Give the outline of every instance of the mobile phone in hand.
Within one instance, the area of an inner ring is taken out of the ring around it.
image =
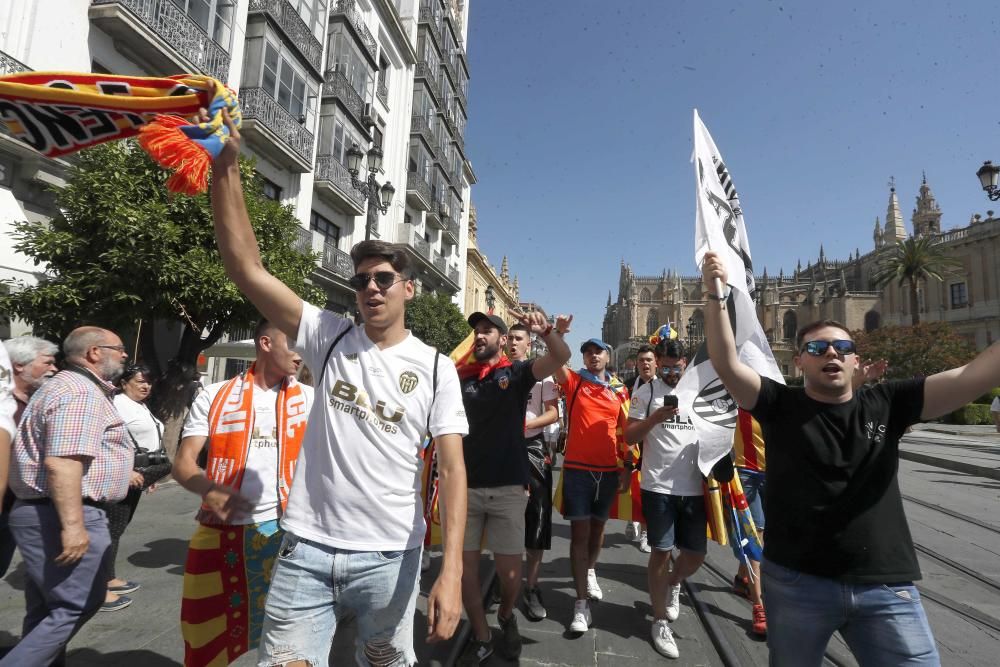
[[[668,407],[677,408],[678,406],[678,399],[676,395],[665,395],[664,398],[664,404],[663,402],[664,407]]]

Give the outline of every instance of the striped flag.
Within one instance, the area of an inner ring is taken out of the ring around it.
[[[782,377],[757,317],[753,299],[756,293],[750,250],[743,214],[731,174],[710,134],[695,109],[694,114],[694,161],[696,180],[696,199],[695,262],[699,268],[707,251],[717,252],[726,266],[731,288],[726,310],[731,322],[740,360],[762,375],[783,383]],[[702,346],[692,358],[676,389],[680,405],[692,405],[693,424],[699,440],[699,468],[706,477],[715,463],[731,450],[737,419],[737,404],[723,385],[709,360],[706,347]]]

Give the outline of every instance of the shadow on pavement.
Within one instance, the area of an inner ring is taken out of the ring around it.
[[[152,541],[144,545],[144,549],[129,555],[127,559],[129,563],[138,567],[158,569],[165,567],[171,567],[166,571],[170,574],[183,575],[187,552],[188,542],[184,540],[175,538],[166,538]]]
[[[16,567],[9,571],[9,572],[3,580],[15,590],[20,591],[24,591],[26,578],[26,567],[22,561],[18,561]]]
[[[91,648],[84,648],[70,651],[67,656],[67,663],[75,667],[110,667],[132,665],[141,665],[145,667],[179,667],[181,663],[148,650],[130,650],[115,652],[103,653]]]

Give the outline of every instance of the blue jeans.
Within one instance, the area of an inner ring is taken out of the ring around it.
[[[737,470],[742,487],[756,528],[760,531],[765,530],[765,517],[763,505],[763,496],[765,492],[765,477],[764,473],[756,472],[738,468]]]
[[[377,552],[348,551],[320,544],[286,533],[279,551],[268,594],[258,658],[260,667],[305,659],[311,665],[327,665],[330,661],[329,653],[338,617],[349,611],[354,612],[358,629],[358,644],[355,656],[356,664],[414,665],[416,660],[413,644],[413,618],[420,571],[421,547],[403,551]],[[336,656],[332,663],[346,664],[345,656]]]
[[[563,517],[569,521],[588,520],[606,522],[609,517],[611,506],[618,493],[618,472],[596,472],[574,469],[563,469]]]
[[[707,552],[707,536],[706,531],[707,517],[703,495],[693,496],[677,496],[641,489],[641,495],[643,512],[647,525],[648,546],[659,551],[669,551],[675,547],[685,551],[703,554]]]
[[[833,633],[839,631],[861,666],[940,666],[940,658],[916,587],[910,582],[891,584],[852,584],[810,575],[765,560],[762,564],[763,593],[768,619],[769,664],[773,667],[821,665],[826,647]]]

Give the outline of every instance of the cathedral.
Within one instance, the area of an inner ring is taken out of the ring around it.
[[[895,187],[891,187],[884,223],[876,217],[873,234],[873,247],[862,255],[859,248],[845,259],[829,259],[820,245],[818,257],[803,267],[800,261],[792,274],[769,275],[766,269],[756,279],[757,314],[782,372],[789,377],[797,374],[793,362],[795,333],[801,325],[820,319],[841,320],[850,330],[871,330],[884,325],[911,324],[908,288],[894,283],[880,290],[872,284],[872,277],[886,251],[908,236]],[[985,218],[976,213],[965,226],[942,232],[942,212],[924,176],[911,217],[912,236],[934,236],[963,266],[941,281],[918,285],[918,308],[921,321],[946,321],[981,350],[1000,337],[1000,220],[989,210]],[[672,323],[680,337],[695,345],[703,340],[704,300],[700,275],[685,276],[667,269],[658,276],[637,276],[623,260],[621,265],[617,301],[609,292],[603,324],[603,338],[616,349],[612,363],[626,371],[637,347],[662,324]]]

